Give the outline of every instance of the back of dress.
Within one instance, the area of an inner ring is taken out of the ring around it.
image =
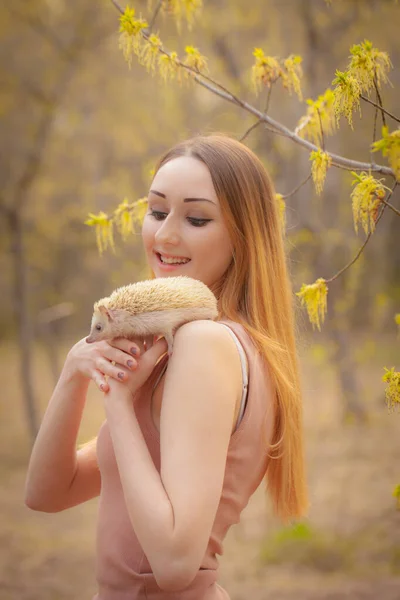
[[[242,419],[231,436],[228,449],[222,493],[205,555],[196,577],[188,587],[178,592],[165,592],[158,587],[150,565],[133,530],[126,507],[107,422],[103,423],[98,436],[97,451],[102,481],[98,516],[96,573],[98,584],[98,593],[93,600],[173,600],[229,600],[228,594],[217,583],[219,565],[217,555],[223,555],[223,541],[231,525],[239,522],[241,513],[260,484],[266,472],[268,461],[269,444],[272,434],[274,411],[274,393],[267,368],[243,326],[227,319],[219,321],[229,327],[239,341],[246,355],[248,364],[248,380],[247,401]],[[160,472],[160,437],[152,419],[150,402],[151,392],[168,359],[166,354],[155,368],[151,376],[143,387],[135,400],[135,410],[138,421],[156,469]]]

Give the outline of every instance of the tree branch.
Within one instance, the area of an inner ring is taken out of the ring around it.
[[[281,133],[299,145],[303,146],[310,151],[318,150],[317,146],[299,136],[282,124],[261,112],[251,105],[234,97],[234,95],[218,89],[203,81],[195,74],[194,79],[195,81],[215,94],[234,104],[238,105],[245,110],[255,116],[260,120],[270,125],[276,129],[277,133]],[[395,177],[393,170],[389,167],[384,166],[372,163],[365,163],[346,158],[330,152],[326,153],[331,157],[333,165],[350,170],[372,171]]]
[[[277,130],[275,133],[280,133],[294,142],[310,151],[317,151],[318,147],[306,140],[298,136],[296,133],[246,102],[241,100],[223,86],[208,76],[184,64],[178,59],[179,66],[193,74],[193,80],[215,94],[233,104],[240,107]],[[384,166],[373,163],[365,163],[345,158],[339,155],[333,153],[327,152],[330,157],[334,166],[340,167],[349,170],[371,171],[391,176],[395,179],[394,171],[389,167]],[[125,13],[115,0],[110,0],[121,14]],[[160,47],[159,52],[170,57],[170,53]],[[143,37],[148,40],[148,36],[142,31]]]

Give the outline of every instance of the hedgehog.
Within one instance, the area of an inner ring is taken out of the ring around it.
[[[208,319],[215,320],[218,314],[217,299],[211,290],[202,282],[187,276],[180,276],[145,280],[118,288],[111,295],[96,302],[92,319],[90,333],[86,339],[86,343],[92,343],[97,341],[122,337],[132,340],[138,337],[143,337],[147,343],[151,343],[154,336],[164,336],[168,345],[168,356],[172,356],[173,344],[173,336],[178,328],[186,322],[202,319]]]

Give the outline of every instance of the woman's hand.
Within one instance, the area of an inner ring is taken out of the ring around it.
[[[105,341],[96,342],[88,344],[85,337],[72,347],[67,356],[66,365],[69,370],[75,375],[80,375],[87,378],[92,379],[99,389],[104,392],[110,391],[106,376],[118,381],[125,382],[129,381],[134,372],[138,367],[138,360],[140,355],[144,350],[143,340],[132,341],[121,338]]]
[[[109,389],[108,391],[118,393],[119,389],[129,390],[130,395],[134,396],[138,389],[147,381],[159,359],[168,351],[168,345],[165,338],[160,338],[143,352],[137,362],[137,366],[133,373],[122,367],[120,368],[120,372],[124,373],[124,377],[114,378],[117,381],[110,381]]]

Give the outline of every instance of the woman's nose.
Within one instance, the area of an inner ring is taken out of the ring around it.
[[[157,241],[160,245],[165,245],[169,244],[176,245],[180,243],[180,237],[177,226],[167,219],[163,221],[161,225],[156,232],[155,237]]]

